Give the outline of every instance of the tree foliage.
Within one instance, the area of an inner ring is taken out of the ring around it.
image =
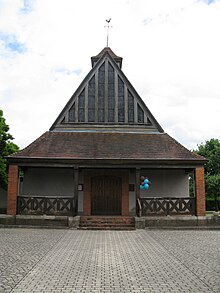
[[[7,162],[5,157],[10,155],[18,151],[19,149],[17,145],[12,142],[13,138],[14,139],[12,135],[9,132],[8,134],[9,128],[10,127],[6,124],[5,119],[3,116],[3,112],[4,111],[0,110],[0,186],[4,189],[8,188],[7,187]]]
[[[217,139],[212,139],[203,144],[203,143],[198,146],[198,150],[194,151],[198,154],[205,157],[208,161],[205,165],[205,174],[208,175],[213,175],[220,174],[220,141]]]
[[[205,157],[208,161],[205,165],[205,174],[206,194],[207,198],[214,198],[217,200],[218,197],[220,197],[220,141],[217,139],[212,139],[208,141],[206,141],[204,145],[203,143],[198,146],[198,150],[195,151],[196,153]]]
[[[220,174],[215,174],[217,175],[209,175],[211,176],[207,175],[205,176],[206,184],[206,191],[207,195],[216,197],[220,197]]]

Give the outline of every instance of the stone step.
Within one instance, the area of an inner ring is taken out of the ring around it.
[[[133,223],[134,222],[134,218],[133,217],[123,216],[113,216],[115,217],[111,216],[81,216],[80,219],[80,221],[92,221],[97,222],[95,221],[116,222],[129,222]]]
[[[99,226],[92,227],[94,226],[90,227],[81,227],[81,226],[77,229],[82,230],[114,230],[123,231],[127,230],[125,231],[130,231],[135,230],[135,227],[131,226],[132,227],[125,226],[121,226],[115,227],[117,226],[109,227],[111,226],[103,227],[97,227]]]
[[[83,230],[87,229],[94,230],[134,230],[135,228],[135,221],[133,217],[115,216],[81,216],[80,218],[79,229],[83,229]]]

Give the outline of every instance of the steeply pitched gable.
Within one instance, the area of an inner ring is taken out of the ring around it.
[[[83,129],[87,130],[97,128],[112,129],[128,129],[126,130],[143,129],[148,130],[151,132],[163,132],[163,130],[129,81],[121,70],[122,58],[117,56],[110,48],[104,48],[98,55],[91,58],[93,67],[75,92],[58,117],[52,126],[50,131]]]

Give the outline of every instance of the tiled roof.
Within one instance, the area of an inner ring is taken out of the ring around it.
[[[93,159],[132,160],[147,160],[151,161],[164,160],[191,161],[195,162],[196,161],[200,162],[204,161],[204,158],[191,152],[181,145],[167,134],[163,133],[152,134],[146,133],[130,133],[80,132],[46,132],[40,137],[26,148],[11,156],[11,159],[15,158],[19,159],[24,158],[60,159],[83,160]]]

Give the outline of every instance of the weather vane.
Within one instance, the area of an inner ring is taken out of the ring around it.
[[[111,18],[107,20],[106,18],[106,22],[109,24],[106,26],[105,26],[107,29],[107,46],[108,48],[109,36],[109,28],[112,28],[112,26],[110,26],[110,24]]]

